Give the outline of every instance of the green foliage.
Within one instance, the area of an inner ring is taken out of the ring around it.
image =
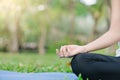
[[[81,78],[81,73],[80,75],[79,73],[78,80],[83,80],[82,76]],[[88,77],[87,80],[89,80]]]
[[[81,32],[81,35],[85,35],[86,34],[82,32],[82,28],[77,28],[79,22],[77,22],[78,15],[84,17],[89,15],[87,14],[91,12],[90,11],[101,14],[101,9],[104,9],[105,5],[103,0],[99,0],[96,5],[91,6],[87,6],[79,2],[81,1],[77,0],[11,0],[8,10],[6,7],[8,6],[7,2],[8,2],[7,0],[3,0],[0,4],[2,6],[6,8],[7,9],[2,9],[2,7],[0,9],[0,39],[3,38],[3,40],[6,39],[5,43],[9,43],[7,45],[9,46],[13,45],[8,41],[14,41],[10,38],[18,39],[19,36],[19,38],[18,42],[20,43],[22,43],[17,46],[24,44],[25,43],[33,42],[34,43],[39,43],[39,42],[41,35],[42,30],[45,26],[45,28],[47,32],[45,47],[49,47],[45,50],[47,50],[47,52],[54,53],[56,48],[58,48],[62,45],[64,45],[69,44],[70,38],[67,37],[70,36],[70,27],[72,25],[74,25],[73,29],[72,29],[75,37],[74,42],[76,44],[82,44],[82,42],[78,41],[77,37]],[[18,36],[15,36],[11,37],[11,32],[12,27],[10,26],[13,26],[17,28],[19,26],[20,28],[19,33],[14,33]],[[73,15],[74,20],[73,21],[72,23],[71,21],[71,16]],[[1,44],[4,46],[6,46],[5,44]],[[56,32],[54,33],[52,35],[52,32]],[[73,1],[72,3],[71,5],[71,1]],[[87,30],[85,31],[89,31],[89,32],[91,31]],[[40,9],[45,8],[42,10]],[[21,35],[19,34],[20,32],[21,34]],[[80,24],[82,24],[81,22]],[[72,12],[72,15],[71,14]]]
[[[79,80],[83,80],[81,76],[81,74],[79,74],[78,79]]]
[[[75,7],[75,11],[76,15],[80,16],[83,15],[81,16],[86,16],[87,15],[89,11],[88,12],[87,6],[84,5],[80,3],[76,3]]]

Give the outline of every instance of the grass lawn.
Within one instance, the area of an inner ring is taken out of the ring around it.
[[[56,54],[51,54],[39,55],[36,53],[31,53],[33,54],[29,53],[15,54],[2,53],[1,51],[0,56],[0,70],[7,70],[11,71],[24,72],[71,72],[71,71],[70,63],[71,59],[66,58],[68,59],[62,58],[63,59],[59,58]]]
[[[24,72],[72,72],[70,65],[71,58],[60,58],[55,54],[48,53],[44,55],[39,55],[36,53],[26,53],[16,54],[4,53],[0,52],[0,70],[7,70],[11,71]],[[95,53],[105,53],[105,50],[98,50],[100,51],[96,51]]]
[[[55,54],[51,54],[39,55],[36,53],[24,53],[18,54],[2,53],[1,51],[0,56],[0,70],[16,71],[19,72],[72,72],[70,65],[71,58],[60,58]],[[96,51],[95,53],[104,53],[104,50],[98,50],[100,51]],[[78,80],[83,80],[80,75],[78,78]]]

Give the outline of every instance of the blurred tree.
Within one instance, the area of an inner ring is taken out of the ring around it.
[[[106,14],[106,18],[107,16],[106,20],[107,18],[107,26],[109,30],[110,25],[110,21],[111,9],[111,1],[109,0],[105,0],[106,7],[106,11],[108,12],[105,12],[109,14]]]
[[[6,26],[10,33],[10,36],[9,41],[10,39],[9,43],[8,48],[9,46],[9,51],[13,53],[18,53],[20,47],[21,49],[22,45],[22,33],[20,24],[21,20],[21,8],[22,10],[21,6],[17,5],[14,1],[11,0],[9,5],[6,7],[9,7],[9,10],[8,8],[6,12],[6,16],[5,20],[6,18],[5,24],[6,22]]]
[[[10,38],[9,41],[10,39],[9,44],[8,47],[9,45],[9,51],[15,53],[19,52],[18,51],[18,43],[17,32],[17,28],[15,22],[14,23],[15,17],[15,12],[14,14],[15,5],[12,0],[11,2],[10,0],[10,4],[6,6],[10,8],[8,10],[7,8],[6,17],[6,26],[10,33]]]
[[[73,43],[75,41],[73,41],[75,38],[75,34],[74,36],[75,32],[75,10],[74,12],[75,7],[74,0],[69,0],[69,6],[68,4],[69,8],[70,16],[70,21],[69,34],[69,43]]]
[[[96,4],[91,6],[90,8],[89,6],[89,10],[93,18],[94,22],[93,28],[92,29],[91,40],[93,40],[97,37],[95,36],[98,35],[97,27],[100,19],[101,19],[102,15],[103,17],[105,12],[105,6],[106,8],[105,4],[106,5],[104,1],[105,0],[98,0]]]
[[[82,26],[79,26],[79,24],[84,24],[83,22],[85,22],[82,18],[86,19],[85,18],[91,14],[93,18],[95,23],[92,29],[92,34],[91,34],[93,37],[97,35],[98,34],[97,27],[100,19],[104,14],[105,9],[104,11],[105,6],[108,7],[106,4],[109,4],[106,2],[105,4],[103,0],[100,0],[95,4],[91,6],[87,6],[80,3],[80,0],[8,0],[0,0],[0,24],[0,38],[4,38],[5,39],[4,46],[7,50],[8,46],[11,52],[17,53],[21,47],[22,48],[24,49],[25,46],[29,46],[25,44],[29,44],[31,43],[36,44],[28,47],[33,47],[31,48],[38,50],[39,54],[43,54],[47,52],[45,51],[48,49],[53,49],[48,51],[52,51],[57,47],[55,46],[62,45],[72,43],[81,43],[82,39],[82,35],[83,37],[87,36],[83,33],[82,32]],[[88,41],[86,40],[88,39],[84,38],[83,42]],[[81,23],[77,22],[79,21],[78,19],[80,17]],[[86,28],[88,27],[86,26],[85,26]],[[108,23],[109,25],[109,20]],[[87,28],[86,31],[87,33]],[[82,33],[81,35],[79,34]],[[79,40],[78,38],[79,35]]]
[[[45,54],[46,51],[45,50],[46,41],[47,37],[47,25],[48,27],[47,23],[48,25],[49,15],[48,17],[49,11],[48,10],[49,6],[49,2],[50,1],[46,0],[43,2],[44,6],[43,4],[44,9],[42,13],[44,17],[44,18],[41,19],[40,26],[41,27],[40,30],[41,30],[40,33],[41,31],[39,42],[38,48],[39,50],[39,54]]]

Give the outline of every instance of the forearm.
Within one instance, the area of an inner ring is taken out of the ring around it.
[[[97,50],[105,48],[112,45],[120,40],[120,35],[116,32],[109,30],[109,31],[104,34],[104,35],[92,42],[84,46],[85,48],[85,52],[88,52]]]

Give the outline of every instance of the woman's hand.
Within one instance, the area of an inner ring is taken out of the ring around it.
[[[72,45],[64,45],[66,46],[61,46],[61,48],[60,49],[56,49],[56,51],[57,55],[61,58],[71,57],[77,54],[86,52],[86,51],[84,46]]]

